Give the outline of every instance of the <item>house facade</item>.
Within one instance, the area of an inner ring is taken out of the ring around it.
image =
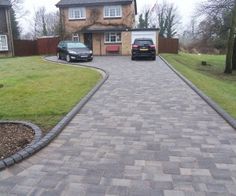
[[[135,17],[137,13],[137,5],[136,0],[62,0],[56,5],[60,10],[60,15],[62,31],[62,39],[67,39],[77,40],[84,43],[91,49],[92,49],[95,55],[107,55],[112,54],[129,55],[131,51],[132,33],[134,29],[135,25]]]
[[[0,3],[0,19],[1,17],[0,24],[0,56],[13,56],[14,54],[13,39],[11,26],[10,15],[10,11],[11,5],[9,1],[10,0],[1,0]]]

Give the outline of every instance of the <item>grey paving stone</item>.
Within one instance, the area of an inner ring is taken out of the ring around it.
[[[6,167],[5,163],[2,161],[0,161],[0,170]]]
[[[10,158],[7,158],[3,160],[5,164],[5,165],[10,166],[14,164],[14,159],[12,157],[8,157]]]
[[[4,193],[24,195],[103,195],[112,196],[117,195],[126,196],[131,195],[164,196],[168,195],[181,196],[234,195],[236,184],[236,132],[211,108],[157,57],[157,61],[130,61],[129,57],[120,57],[96,57],[93,62],[84,64],[98,66],[111,74],[109,79],[52,143],[38,153],[14,166],[0,172],[0,195]],[[24,150],[20,155],[25,157],[30,154]],[[40,144],[47,141],[43,139]]]

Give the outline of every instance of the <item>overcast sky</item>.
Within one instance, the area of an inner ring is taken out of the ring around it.
[[[25,10],[28,10],[30,14],[26,16],[21,22],[26,28],[22,31],[27,32],[28,27],[25,26],[30,23],[32,16],[32,15],[34,12],[35,9],[36,11],[38,7],[45,6],[48,12],[55,11],[58,9],[55,6],[56,3],[60,1],[58,0],[23,0],[25,1],[24,6]],[[190,18],[193,14],[195,8],[197,4],[204,0],[166,0],[167,2],[171,2],[175,4],[178,8],[180,16],[181,16],[182,24],[182,25],[186,25],[190,20]],[[142,11],[142,9],[146,6],[150,7],[150,8],[155,4],[156,0],[137,0],[138,10],[138,12]],[[162,2],[162,0],[158,0],[158,2]]]

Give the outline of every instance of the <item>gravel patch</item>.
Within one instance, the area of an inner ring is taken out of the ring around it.
[[[0,160],[2,160],[14,154],[20,150],[24,148],[33,141],[34,137],[34,131],[29,127],[20,124],[2,123],[4,124],[0,124]]]

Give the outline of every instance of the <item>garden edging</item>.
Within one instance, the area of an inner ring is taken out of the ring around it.
[[[26,154],[33,154],[31,145],[32,146],[33,146],[37,144],[37,142],[39,142],[42,137],[42,132],[40,128],[36,125],[32,123],[23,121],[0,121],[0,124],[4,124],[8,123],[13,124],[20,124],[27,127],[31,128],[34,132],[34,138],[30,144],[29,144],[23,149],[8,157],[2,160],[0,160],[0,170],[1,170],[23,160],[25,158]]]
[[[90,92],[83,98],[80,101],[59,123],[41,139],[41,132],[40,128],[33,124],[28,122],[16,121],[0,121],[0,123],[2,122],[6,123],[7,122],[14,123],[20,122],[26,126],[30,126],[35,132],[35,138],[31,144],[30,144],[25,148],[19,151],[13,155],[5,159],[0,161],[0,170],[2,170],[19,162],[31,156],[48,145],[52,140],[54,140],[75,116],[100,88],[106,81],[109,77],[109,73],[106,71],[100,68],[92,66],[85,65],[81,65],[69,63],[64,63],[58,62],[51,60],[46,57],[44,57],[45,60],[53,62],[59,64],[66,64],[71,65],[77,67],[81,67],[90,68],[95,70],[102,74],[102,78]]]
[[[236,129],[236,120],[223,109],[214,101],[209,97],[205,94],[190,81],[173,67],[172,65],[168,63],[166,59],[165,59],[161,56],[160,55],[161,60],[178,76],[193,90],[211,107],[212,108],[230,125],[235,129]]]

